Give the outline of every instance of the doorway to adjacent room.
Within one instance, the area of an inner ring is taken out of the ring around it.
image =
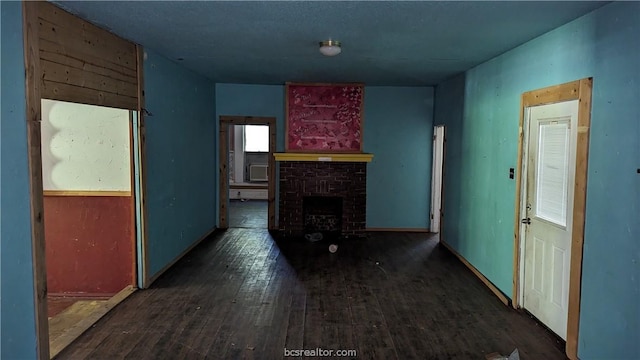
[[[220,116],[219,148],[220,160],[220,188],[219,227],[223,229],[230,228],[262,228],[275,229],[275,162],[273,156],[275,149],[275,118],[228,116]]]
[[[432,153],[432,169],[431,192],[431,199],[430,226],[429,228],[431,233],[440,233],[440,229],[442,214],[442,204],[444,160],[445,129],[445,125],[438,125],[434,127]]]
[[[41,127],[43,198],[45,221],[44,233],[46,257],[47,297],[49,328],[50,353],[53,357],[69,343],[70,335],[74,333],[109,305],[112,298],[130,292],[136,284],[136,240],[142,240],[136,236],[136,198],[134,169],[139,167],[134,158],[133,138],[134,112],[128,110],[45,99],[41,99],[42,123]]]
[[[229,169],[228,173],[229,179],[229,228],[257,228],[266,229],[268,224],[268,184],[270,179],[268,175],[269,145],[269,125],[229,125]]]

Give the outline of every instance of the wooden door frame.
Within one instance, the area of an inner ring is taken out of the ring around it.
[[[219,117],[219,176],[220,180],[219,193],[219,229],[228,229],[228,211],[227,204],[229,197],[229,176],[228,172],[229,136],[228,131],[229,125],[265,125],[269,126],[268,176],[268,230],[275,230],[275,185],[276,181],[275,174],[275,161],[274,154],[276,151],[276,117],[230,116],[223,115]]]
[[[149,270],[148,241],[147,211],[146,200],[147,196],[146,173],[146,133],[145,120],[146,116],[144,88],[144,69],[143,65],[145,56],[143,47],[137,43],[136,48],[137,55],[136,59],[137,65],[137,74],[138,86],[137,93],[138,105],[136,110],[138,117],[138,129],[134,129],[138,134],[138,145],[136,149],[131,149],[131,151],[139,151],[139,174],[140,190],[139,199],[133,201],[141,203],[141,216],[140,220],[142,229],[141,249],[143,262],[142,287],[144,289],[148,288],[151,283]],[[138,280],[136,275],[136,285]],[[138,266],[135,271],[137,274]],[[134,213],[137,208],[134,207]],[[132,189],[135,193],[135,189]]]
[[[41,130],[42,71],[39,54],[40,48],[38,27],[39,21],[39,2],[23,1],[22,5],[23,27],[23,38],[25,69],[25,98],[26,110],[28,163],[30,178],[29,182],[30,190],[31,243],[32,251],[34,295],[34,312],[36,336],[36,355],[38,359],[45,360],[50,359],[50,350],[47,301],[47,293],[46,244],[45,240],[43,176],[42,177]],[[143,77],[142,70],[143,52],[141,46],[137,45],[137,73],[138,81],[137,108],[139,119],[140,132],[139,144],[140,148],[141,184],[141,198],[143,210],[142,222],[146,222],[147,214],[144,199],[146,195],[146,186],[144,173],[145,163],[144,115],[143,108],[144,104]],[[103,311],[101,316],[120,302],[133,292],[134,287],[127,287],[111,299]],[[72,340],[85,330],[78,326],[73,332],[65,335],[66,340]],[[146,225],[143,241],[143,252],[147,251]],[[83,323],[86,329],[100,317],[90,317],[91,324],[87,322]],[[145,284],[148,284],[149,275],[144,273]],[[134,273],[138,271],[134,263]],[[145,256],[146,263],[149,258]]]
[[[587,78],[575,81],[522,93],[521,100],[519,125],[518,158],[516,184],[514,234],[514,263],[512,304],[513,308],[519,308],[520,290],[521,280],[521,241],[520,237],[521,227],[520,218],[522,202],[521,196],[523,160],[524,122],[526,109],[530,107],[575,100],[579,100],[578,111],[578,121],[574,186],[573,217],[571,244],[568,306],[566,345],[566,355],[571,359],[577,359],[577,351],[579,331],[581,279],[585,216],[588,155],[592,92],[593,78]]]
[[[39,55],[38,12],[38,6],[37,2],[23,1],[23,10],[24,53],[26,76],[26,111],[28,155],[30,180],[31,226],[31,238],[33,269],[34,297],[35,306],[36,350],[37,358],[41,360],[50,358],[49,347],[48,315],[47,304],[47,285],[45,237],[44,232],[44,205],[41,144],[41,129],[40,125],[41,115],[41,72]]]
[[[443,237],[444,229],[444,221],[445,199],[445,195],[446,173],[446,169],[447,137],[447,125],[443,124],[438,124],[444,126],[443,137],[443,148],[442,171],[442,180],[440,206],[440,212],[438,215],[440,218],[440,222],[438,236],[439,243],[446,244]],[[449,251],[453,248],[448,247]]]

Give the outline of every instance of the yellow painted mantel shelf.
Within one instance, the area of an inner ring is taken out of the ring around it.
[[[374,154],[360,153],[308,153],[286,152],[284,153],[274,153],[275,161],[309,161],[332,162],[371,162]]]

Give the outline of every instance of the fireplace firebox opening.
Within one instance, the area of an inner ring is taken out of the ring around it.
[[[328,238],[336,238],[341,236],[342,231],[343,205],[343,201],[342,197],[330,196],[303,196],[303,225],[305,234],[322,233],[323,237]]]

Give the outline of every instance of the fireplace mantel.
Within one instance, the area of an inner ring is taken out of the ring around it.
[[[308,153],[288,152],[283,153],[274,153],[275,161],[304,161],[327,162],[371,162],[374,154],[360,153]]]

